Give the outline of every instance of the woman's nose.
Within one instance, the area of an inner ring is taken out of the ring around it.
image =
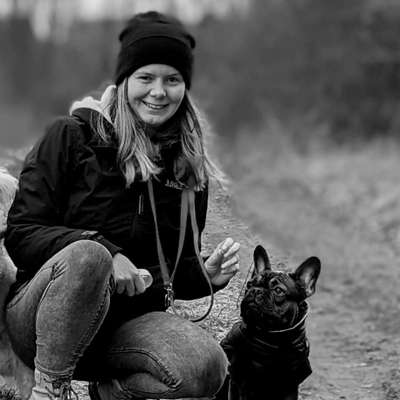
[[[161,79],[156,79],[153,83],[153,85],[150,92],[150,95],[157,98],[161,98],[166,96],[166,92],[162,81]]]

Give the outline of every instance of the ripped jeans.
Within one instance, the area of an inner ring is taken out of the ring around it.
[[[14,350],[27,365],[56,378],[96,381],[109,386],[107,392],[110,400],[119,399],[202,397],[211,397],[223,383],[227,368],[227,361],[223,351],[215,340],[206,332],[196,325],[163,311],[163,296],[160,290],[149,289],[141,295],[130,297],[114,293],[111,254],[100,244],[86,239],[67,246],[45,263],[31,281],[17,291],[6,307],[6,322]]]

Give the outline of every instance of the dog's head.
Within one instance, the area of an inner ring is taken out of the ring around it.
[[[311,296],[315,291],[316,282],[319,276],[321,265],[320,260],[316,257],[309,258],[305,261],[293,272],[273,271],[266,250],[261,246],[257,246],[254,251],[254,270],[250,281],[248,282],[244,298],[241,304],[241,315],[245,323],[250,327],[266,330],[277,330],[290,328],[297,320],[300,312],[300,308],[307,297]]]

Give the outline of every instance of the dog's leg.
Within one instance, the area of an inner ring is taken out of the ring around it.
[[[283,395],[281,398],[281,400],[298,400],[298,387],[294,387],[292,388],[284,394]]]

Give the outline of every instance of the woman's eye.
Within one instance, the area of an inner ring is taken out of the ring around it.
[[[169,84],[177,84],[181,82],[181,80],[177,77],[169,77],[167,81],[168,81]]]
[[[149,82],[151,80],[150,76],[142,75],[143,76],[138,76],[137,79],[142,82]]]

